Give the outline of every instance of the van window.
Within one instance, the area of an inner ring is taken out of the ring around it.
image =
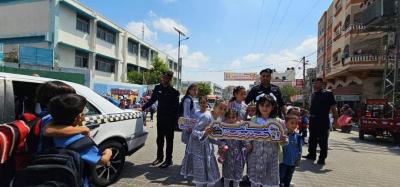
[[[25,112],[34,113],[35,109],[35,96],[36,90],[39,85],[38,83],[25,82],[19,81],[13,81],[14,101],[15,111],[15,115],[17,119],[20,119],[21,115]]]
[[[84,111],[84,115],[87,116],[98,115],[102,114],[100,112],[95,106],[88,102],[85,107]]]

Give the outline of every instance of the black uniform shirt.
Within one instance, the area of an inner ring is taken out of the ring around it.
[[[247,96],[245,100],[245,103],[248,104],[253,101],[254,102],[256,102],[256,97],[263,93],[267,95],[268,95],[271,93],[276,97],[277,101],[279,114],[281,114],[281,109],[285,104],[283,100],[281,92],[278,86],[271,84],[269,86],[265,87],[264,86],[260,84],[261,85],[254,86],[250,91]]]
[[[332,91],[322,90],[321,91],[313,93],[311,103],[310,111],[310,115],[311,119],[309,120],[315,121],[319,123],[323,123],[325,127],[327,125],[329,129],[329,114],[331,106],[336,105],[336,101],[335,100]]]
[[[180,93],[175,89],[173,87],[169,86],[166,87],[160,84],[156,85],[152,93],[151,99],[145,104],[142,108],[143,111],[151,106],[157,101],[158,101],[157,111],[157,115],[159,116],[166,117],[176,117],[178,114],[179,97]]]

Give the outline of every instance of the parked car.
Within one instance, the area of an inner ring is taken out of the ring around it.
[[[123,110],[117,107],[104,98],[85,86],[71,82],[63,81],[74,88],[78,94],[84,96],[88,101],[85,110],[85,125],[92,127],[91,135],[101,151],[107,148],[111,148],[113,153],[110,165],[106,166],[97,165],[96,167],[93,167],[93,183],[102,186],[108,185],[116,181],[121,173],[125,163],[125,157],[131,155],[145,145],[148,134],[143,127],[143,117],[141,111],[129,110]],[[42,83],[54,80],[45,78],[6,73],[0,73],[0,123],[4,123],[14,121],[21,111],[34,111],[34,107],[30,108],[27,106],[34,106],[35,90]]]

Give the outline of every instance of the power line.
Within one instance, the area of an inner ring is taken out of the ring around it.
[[[284,47],[282,46],[286,46],[286,44],[291,38],[294,34],[291,33],[295,33],[293,31],[297,30],[301,25],[307,18],[312,12],[312,10],[315,10],[315,7],[322,1],[320,0],[316,0],[313,5],[307,12],[305,16],[303,17],[302,18],[295,27],[294,29],[289,30],[289,36],[287,37],[285,37],[284,41],[283,41],[278,49]]]
[[[269,37],[268,37],[271,30],[275,21],[275,19],[280,8],[280,7],[282,0],[279,0],[277,8],[273,16],[273,17],[270,27],[268,27],[267,33],[263,43],[262,44],[262,48],[264,47],[267,42]]]
[[[256,42],[258,38],[258,35],[260,27],[260,23],[263,16],[264,4],[265,0],[262,0],[261,8],[257,24],[256,33],[253,43],[252,47],[252,51],[254,49]]]
[[[272,38],[273,39],[269,42],[268,43],[268,44],[272,44],[273,42],[276,37],[277,33],[279,33],[279,30],[281,26],[283,21],[286,16],[287,13],[290,8],[293,1],[294,0],[290,0],[286,7],[285,11],[280,20],[278,23],[278,26],[274,35]],[[270,45],[267,45],[266,47],[266,51],[268,49]]]

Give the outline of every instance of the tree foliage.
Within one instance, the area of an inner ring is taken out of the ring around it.
[[[291,96],[297,95],[299,93],[297,89],[290,85],[283,85],[281,88],[281,90],[282,96],[285,102],[289,101],[291,100]]]
[[[206,96],[211,94],[212,90],[211,85],[209,83],[201,82],[196,84],[198,85],[198,94],[199,98],[201,96]]]
[[[130,83],[141,84],[156,84],[160,82],[160,79],[163,72],[168,71],[168,67],[162,59],[157,56],[152,64],[153,66],[149,71],[143,72],[131,71],[133,72],[128,72],[128,80]]]

